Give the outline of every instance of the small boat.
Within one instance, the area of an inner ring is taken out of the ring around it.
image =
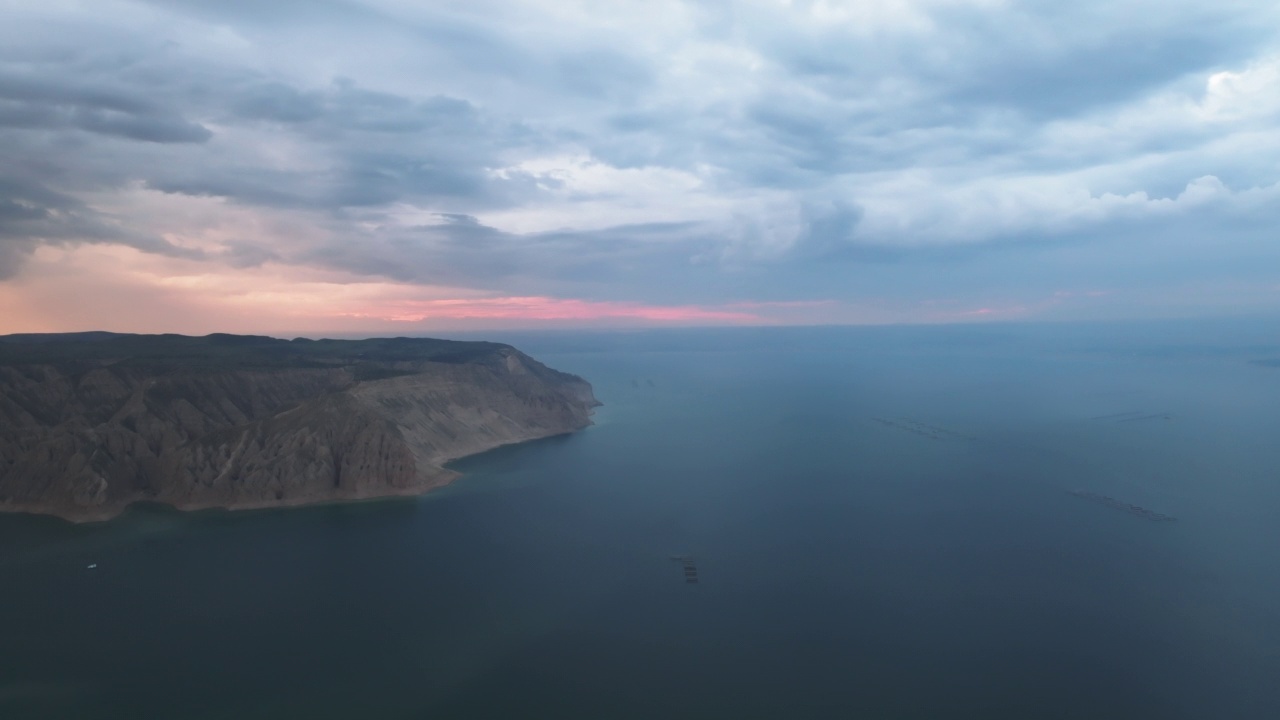
[[[96,569],[98,566],[97,562],[92,564],[89,564],[86,569]]]
[[[669,555],[670,559],[678,561],[682,564],[685,577],[687,583],[698,583],[698,572],[694,558],[690,555]]]

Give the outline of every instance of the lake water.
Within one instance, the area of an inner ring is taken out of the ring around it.
[[[429,497],[279,511],[185,514],[143,506],[108,524],[74,526],[47,518],[0,515],[0,717],[7,718],[983,718],[1280,718],[1280,369],[1252,362],[1280,356],[1276,323],[1236,322],[1089,326],[1013,326],[490,334],[591,381],[605,405],[585,433],[501,449],[457,463],[465,479]],[[1067,493],[1090,490],[1179,518],[1159,523]],[[700,582],[685,583],[680,555],[694,557]]]

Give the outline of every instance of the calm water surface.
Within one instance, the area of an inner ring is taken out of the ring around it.
[[[460,462],[465,479],[426,498],[280,511],[184,514],[142,506],[111,523],[77,527],[45,518],[0,515],[0,718],[45,718],[1274,718],[1280,712],[1280,371],[1251,361],[1280,355],[1275,325],[688,331],[495,336],[591,381],[605,404],[588,432],[499,450]],[[1154,522],[1067,494],[1080,488],[1176,516],[1178,522]],[[695,556],[701,582],[686,585],[676,554]],[[938,428],[933,438],[903,429],[913,421]]]

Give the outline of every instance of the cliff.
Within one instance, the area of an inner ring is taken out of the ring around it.
[[[442,467],[447,461],[505,444],[571,432],[587,426],[595,401],[590,385],[579,377],[552,370],[508,345],[405,338],[355,341],[281,340],[263,337],[219,335],[202,337],[87,334],[0,337],[0,510],[53,514],[75,521],[108,519],[139,499],[183,508],[258,508],[420,493],[451,482],[458,474]]]

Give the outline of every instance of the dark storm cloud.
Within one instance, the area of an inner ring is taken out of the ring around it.
[[[109,111],[77,110],[71,114],[70,124],[81,129],[106,135],[113,135],[125,138],[161,143],[203,142],[209,139],[212,134],[209,130],[197,124],[185,122],[180,118],[143,117],[124,113],[114,113]]]
[[[0,75],[0,131],[9,128],[11,140],[0,150],[16,166],[28,167],[33,183],[48,183],[56,176],[91,175],[110,186],[139,182],[165,192],[226,198],[252,205],[338,210],[344,207],[451,198],[468,208],[490,205],[505,194],[527,193],[530,182],[517,173],[501,180],[485,176],[485,168],[503,164],[502,153],[538,141],[521,123],[487,117],[466,100],[438,95],[418,100],[363,88],[343,78],[319,88],[301,89],[279,81],[266,81],[247,73],[192,66],[152,85],[146,96],[141,87],[106,91],[96,84],[59,84],[58,67],[46,67],[22,80]],[[49,140],[51,133],[81,130],[126,139],[165,143],[202,142],[211,139],[210,131],[170,110],[182,106],[214,125],[241,130],[283,131],[312,146],[319,167],[297,170],[263,165],[261,157],[219,149],[208,155],[157,155],[127,148]]]
[[[812,26],[770,21],[780,12],[737,9],[716,16],[716,22],[747,34],[761,50],[788,70],[796,80],[833,97],[862,95],[898,80],[943,101],[933,108],[941,114],[995,104],[1039,118],[1074,114],[1132,98],[1185,75],[1246,60],[1274,41],[1273,16],[1261,3],[1229,1],[1209,4],[1141,2],[1121,4],[1036,1],[993,6],[985,3],[942,3],[928,11],[927,21],[870,31],[857,21]]]
[[[1210,5],[1188,17],[1173,19],[1156,13],[1116,16],[1084,3],[1037,3],[1008,17],[956,12],[944,13],[941,20],[967,40],[963,48],[968,59],[960,68],[934,68],[939,78],[950,89],[945,95],[954,102],[1006,106],[1038,119],[1083,113],[1097,107],[1126,101],[1185,75],[1246,60],[1268,39],[1269,31],[1247,21],[1230,2],[1216,8]]]
[[[646,88],[653,81],[653,73],[650,67],[634,58],[603,48],[593,48],[588,50],[566,54],[556,60],[554,66],[554,76],[566,92],[607,100],[620,100]]]
[[[7,178],[0,169],[0,278],[10,277],[19,269],[23,260],[40,244],[57,245],[80,242],[121,244],[151,253],[187,259],[201,259],[205,257],[203,252],[177,246],[162,238],[117,223],[72,197],[33,183],[24,178]]]
[[[15,8],[0,50],[0,260],[8,274],[40,243],[110,242],[242,268],[268,262],[325,267],[408,282],[661,302],[855,295],[863,287],[907,295],[984,287],[993,280],[985,268],[1009,269],[1057,246],[1108,247],[1119,267],[1131,266],[1144,229],[1183,237],[1179,219],[1195,213],[1230,233],[1249,190],[1275,184],[1275,116],[1259,106],[1268,91],[1266,65],[1276,54],[1275,9],[1261,2],[1063,3],[911,2],[880,4],[730,2],[619,4],[607,12],[554,3],[180,1],[112,4],[99,15],[56,8]],[[191,250],[164,239],[156,217],[125,202],[149,190],[178,202],[210,200],[261,214],[254,231],[219,232],[220,249]],[[1196,188],[1213,196],[1181,196],[1198,178],[1222,179]],[[1023,268],[1020,278],[1053,279],[1044,268]],[[1235,73],[1213,88],[1208,78],[1225,69]],[[110,212],[97,204],[103,198],[124,198]],[[946,266],[969,268],[948,281]],[[1253,148],[1234,138],[1254,132]]]
[[[686,223],[662,223],[622,226],[589,232],[566,231],[520,235],[492,228],[465,214],[440,215],[438,224],[400,228],[381,228],[356,234],[348,234],[330,242],[303,250],[293,261],[372,274],[406,282],[464,286],[513,293],[534,294],[545,292],[549,285],[573,286],[597,299],[619,299],[649,292],[643,288],[655,274],[663,273],[675,288],[695,282],[700,271],[689,262],[690,254],[716,247],[715,240],[702,228]]]
[[[231,111],[241,119],[271,121],[285,123],[304,123],[316,120],[325,113],[325,101],[323,94],[315,91],[304,92],[280,82],[263,82],[247,89],[231,103]]]
[[[735,263],[731,272],[720,269],[714,259],[698,263],[696,257],[717,254],[723,241],[708,227],[684,223],[622,226],[589,232],[567,232],[521,235],[503,232],[462,214],[442,219],[440,224],[404,229],[387,228],[343,238],[288,260],[338,269],[349,269],[406,282],[465,286],[510,294],[540,294],[552,289],[573,289],[576,296],[594,300],[636,300],[661,303],[715,303],[744,298],[773,302],[855,296],[876,298],[878,302],[907,306],[929,297],[978,299],[989,305],[1018,305],[1033,300],[1053,310],[1060,294],[1082,288],[1120,294],[1141,290],[1156,282],[1183,283],[1208,278],[1224,282],[1267,282],[1280,262],[1280,246],[1268,241],[1270,228],[1280,221],[1280,209],[1258,209],[1228,237],[1219,237],[1214,258],[1205,260],[1200,238],[1224,226],[1224,213],[1211,213],[1190,223],[1180,218],[1116,224],[1106,232],[1065,232],[982,244],[900,247],[860,243],[857,238],[861,209],[836,202],[810,204],[803,211],[799,240],[784,253],[765,262]],[[1117,254],[1116,244],[1131,251]]]
[[[340,35],[346,38],[356,36],[370,43],[402,43],[412,49],[414,61],[429,64],[425,69],[434,73],[486,74],[490,83],[513,86],[551,86],[562,96],[578,95],[596,99],[616,99],[622,94],[633,93],[653,80],[653,59],[632,54],[585,36],[576,37],[571,45],[563,46],[538,37],[513,18],[516,8],[504,3],[366,3],[335,0],[289,0],[267,3],[250,0],[176,0],[147,0],[149,4],[168,10],[178,7],[200,18],[233,25],[247,33],[268,35],[302,31],[317,37]]]
[[[1192,76],[1243,63],[1275,46],[1274,12],[1259,3],[1227,2],[1210,5],[1139,3],[1129,7],[1098,3],[1035,2],[993,7],[987,4],[941,4],[929,12],[928,21],[872,30],[856,20],[823,24],[789,22],[781,7],[715,2],[702,7],[707,34],[745,38],[751,48],[784,72],[784,78],[747,98],[744,106],[711,108],[724,116],[698,147],[714,154],[714,160],[761,185],[804,188],[836,175],[1000,158],[1016,159],[1023,169],[1066,169],[1116,160],[1114,147],[1095,149],[1092,158],[1073,147],[1071,154],[1054,156],[1037,135],[1042,124],[1140,100],[1159,88]],[[683,147],[652,155],[670,163],[688,147],[688,119],[672,115],[665,126],[653,115],[631,114],[617,117],[619,130],[672,135]],[[1135,156],[1171,145],[1185,147],[1190,139],[1175,133],[1124,150]],[[605,139],[611,157],[626,157]]]
[[[337,23],[363,23],[378,19],[378,14],[357,2],[347,2],[343,0],[274,0],[270,2],[260,2],[256,0],[144,0],[145,4],[152,4],[166,10],[179,9],[197,16],[221,22],[249,23],[288,28],[294,28]]]
[[[99,134],[159,143],[197,143],[206,141],[213,135],[207,128],[184,119],[180,114],[162,107],[137,94],[115,92],[90,85],[63,83],[58,79],[7,76],[0,74],[0,126],[34,129],[76,128]]]
[[[865,260],[870,256],[878,254],[875,249],[860,247],[856,242],[856,229],[862,217],[862,209],[844,202],[835,202],[822,206],[809,205],[804,208],[802,214],[803,226],[790,250],[789,256],[792,261],[807,262],[832,262]]]
[[[520,175],[497,179],[485,173],[487,167],[502,164],[502,153],[538,140],[529,130],[517,123],[492,120],[467,101],[438,95],[417,101],[393,94],[362,89],[349,81],[340,81],[322,90],[303,91],[278,83],[253,85],[229,102],[234,116],[229,122],[284,124],[300,139],[312,142],[328,151],[324,169],[291,172],[264,168],[248,163],[196,168],[174,167],[157,170],[147,184],[165,192],[227,198],[254,205],[335,210],[408,201],[425,202],[451,199],[464,207],[482,207],[527,190],[528,183]]]

